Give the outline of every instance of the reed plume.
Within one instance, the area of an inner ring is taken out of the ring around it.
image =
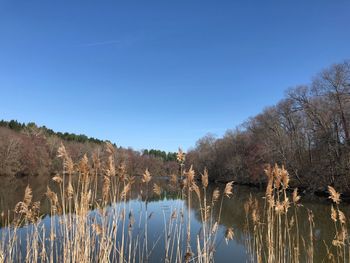
[[[332,186],[328,186],[328,191],[330,195],[329,197],[334,203],[338,205],[339,204],[341,200],[340,197],[340,193],[337,192]]]
[[[143,174],[142,181],[143,182],[147,184],[151,181],[152,177],[148,169],[147,168]]]
[[[208,171],[205,167],[204,172],[201,176],[202,184],[204,188],[207,188],[208,186]]]

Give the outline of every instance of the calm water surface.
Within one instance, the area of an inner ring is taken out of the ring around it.
[[[126,208],[128,213],[132,211],[136,222],[133,232],[135,233],[144,231],[142,222],[146,209],[148,215],[151,215],[148,222],[148,233],[150,246],[155,245],[156,249],[153,250],[150,257],[150,262],[161,262],[164,257],[164,226],[168,224],[168,220],[171,216],[172,211],[183,211],[184,217],[187,220],[187,202],[181,199],[177,191],[169,187],[168,179],[164,178],[162,179],[157,179],[157,183],[162,187],[163,193],[161,197],[154,195],[152,191],[143,189],[140,183],[135,184],[135,193],[144,193],[144,191],[149,191],[147,200],[139,194],[132,195],[126,204]],[[264,191],[258,189],[241,186],[234,186],[234,193],[231,199],[225,198],[223,203],[220,224],[216,244],[215,262],[245,262],[247,258],[245,243],[246,238],[245,231],[245,220],[244,203],[248,200],[250,196],[258,198],[263,205],[263,199]],[[42,224],[49,225],[50,219],[49,213],[50,209],[49,204],[45,196],[46,188],[48,184],[54,187],[47,177],[37,177],[14,178],[5,177],[1,178],[0,191],[0,211],[5,213],[4,219],[7,213],[11,213],[17,202],[23,198],[25,188],[29,182],[33,190],[33,201],[40,200],[43,217]],[[302,203],[304,207],[313,210],[315,221],[314,241],[315,249],[315,262],[322,262],[326,255],[326,250],[323,241],[324,240],[330,244],[334,234],[334,226],[330,218],[330,204],[324,199],[309,196],[302,198]],[[190,210],[191,216],[191,235],[194,237],[201,234],[201,223],[199,207],[199,203],[197,199],[193,198]],[[302,211],[299,216],[300,220],[300,233],[307,235],[307,229],[308,223],[306,209],[301,209]],[[231,226],[234,230],[234,239],[226,244],[224,237],[225,230]],[[216,186],[222,189],[223,185],[211,185],[208,190],[209,197]],[[348,205],[343,205],[342,209],[348,217],[350,212]],[[5,228],[0,228],[0,239],[4,234]],[[214,210],[214,217],[218,216],[218,208]],[[111,204],[110,208],[117,207],[121,204]],[[194,241],[191,246],[195,249],[196,245]]]

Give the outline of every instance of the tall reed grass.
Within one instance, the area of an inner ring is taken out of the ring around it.
[[[227,183],[222,191],[218,188],[208,193],[209,178],[207,169],[197,177],[193,168],[184,169],[185,154],[179,149],[178,158],[180,167],[179,174],[171,175],[169,182],[174,189],[178,189],[178,195],[184,200],[185,205],[171,208],[170,214],[163,213],[162,235],[149,237],[149,223],[154,214],[148,211],[147,202],[151,195],[164,196],[164,190],[154,179],[147,168],[140,179],[128,174],[124,164],[115,165],[115,148],[108,142],[105,147],[105,155],[94,154],[90,159],[85,155],[78,163],[74,163],[62,144],[58,150],[58,156],[62,162],[62,171],[52,178],[55,187],[47,186],[46,196],[50,206],[50,216],[44,218],[40,211],[41,203],[35,200],[31,187],[27,185],[22,200],[14,207],[13,216],[0,210],[2,228],[0,244],[0,262],[151,262],[153,253],[162,249],[161,256],[157,261],[166,262],[214,262],[216,248],[220,242],[218,234],[224,200],[232,196],[233,182]],[[245,234],[248,262],[315,262],[315,225],[313,213],[302,205],[298,189],[289,189],[290,178],[286,168],[275,165],[266,167],[267,185],[263,204],[251,196],[244,206],[246,225]],[[323,262],[350,262],[350,245],[348,231],[348,221],[340,206],[341,196],[333,187],[328,186],[329,196],[331,201],[329,218],[334,224],[334,237],[331,243],[323,242],[327,252]],[[201,229],[201,233],[195,234],[191,229],[193,200],[198,199]],[[137,216],[128,204],[131,194],[136,191],[143,200],[143,209]],[[228,242],[234,238],[234,228],[228,227],[223,238]],[[136,190],[135,185],[135,180],[141,180],[144,190]],[[301,222],[301,213],[308,213],[307,222]],[[300,225],[306,226],[307,231],[300,232]]]
[[[275,165],[274,167],[268,166],[265,171],[267,178],[267,185],[265,194],[263,207],[259,209],[259,203],[257,199],[250,198],[245,204],[244,208],[246,216],[246,231],[247,237],[246,242],[249,259],[250,262],[267,262],[271,263],[278,262],[314,262],[315,251],[314,250],[315,228],[313,212],[303,206],[300,202],[301,197],[298,194],[298,189],[296,188],[291,192],[289,188],[289,175],[285,168]],[[333,203],[330,207],[330,215],[329,220],[334,221],[334,237],[331,245],[324,241],[326,248],[327,254],[322,262],[350,262],[350,247],[347,220],[344,213],[340,210],[339,205],[341,201],[340,194],[332,187],[328,186],[329,196]],[[301,212],[306,212],[308,216],[307,222],[300,222],[299,216]],[[307,225],[307,231],[302,233],[299,227],[300,223]]]
[[[106,157],[102,158],[96,154],[92,156],[91,160],[85,155],[78,163],[74,163],[62,144],[58,150],[58,156],[62,161],[62,172],[52,177],[55,187],[47,186],[46,197],[50,204],[50,217],[44,218],[40,211],[40,202],[34,201],[31,186],[27,186],[23,199],[15,206],[13,218],[2,216],[3,226],[0,247],[0,262],[125,262],[149,262],[154,251],[158,249],[163,249],[163,256],[159,261],[170,262],[213,262],[217,239],[218,227],[220,223],[220,212],[217,218],[213,213],[214,206],[219,205],[221,210],[224,198],[229,198],[232,194],[232,182],[227,184],[222,195],[217,188],[211,197],[207,194],[208,180],[208,174],[205,170],[198,181],[192,166],[188,171],[184,170],[184,153],[179,150],[178,159],[180,166],[180,174],[171,176],[170,183],[175,187],[180,187],[179,194],[185,200],[188,213],[185,219],[185,206],[172,209],[170,215],[163,214],[163,235],[151,240],[148,229],[152,215],[145,207],[137,218],[128,205],[128,201],[133,190],[136,178],[128,174],[124,165],[115,165],[115,148],[108,142],[105,147]],[[203,235],[194,235],[191,231],[191,203],[193,198],[198,198],[200,205],[201,220]],[[141,179],[147,191],[140,193],[146,202],[150,194],[162,195],[163,190],[156,182],[152,182],[152,176],[147,169]],[[226,229],[225,239],[229,242],[233,237],[233,228]]]

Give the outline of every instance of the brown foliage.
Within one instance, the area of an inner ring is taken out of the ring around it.
[[[350,105],[350,61],[346,61],[333,65],[316,76],[309,86],[299,86],[288,90],[286,97],[274,106],[266,108],[263,112],[251,118],[235,130],[229,131],[221,138],[217,139],[210,135],[206,136],[198,141],[195,148],[187,154],[187,166],[194,164],[195,170],[203,170],[206,166],[211,176],[210,180],[228,181],[232,180],[243,183],[266,183],[266,179],[261,172],[263,167],[267,163],[277,163],[281,165],[285,165],[290,174],[290,182],[284,181],[285,187],[290,184],[294,187],[299,186],[325,190],[328,185],[332,185],[344,191],[350,191],[350,137],[349,133]]]

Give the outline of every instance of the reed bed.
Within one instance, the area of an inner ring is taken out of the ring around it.
[[[269,166],[264,170],[267,177],[267,185],[265,194],[263,207],[259,207],[259,203],[257,199],[251,198],[246,202],[244,207],[246,216],[246,244],[249,262],[266,262],[270,263],[279,262],[315,262],[314,258],[315,220],[312,211],[304,207],[301,203],[297,188],[292,191],[289,188],[289,175],[285,168],[276,165],[273,167]],[[347,219],[345,215],[340,209],[339,205],[341,201],[340,194],[332,187],[328,186],[329,197],[333,203],[330,207],[330,213],[329,220],[334,221],[334,236],[330,245],[323,241],[326,248],[327,253],[321,262],[350,262],[350,247],[348,231]],[[307,213],[307,222],[300,222],[299,217],[300,213]],[[301,233],[299,227],[301,223],[307,226],[305,231]]]
[[[58,150],[58,156],[62,162],[62,172],[51,178],[55,187],[47,186],[46,197],[50,205],[50,216],[44,217],[41,213],[41,203],[35,200],[31,187],[28,185],[20,202],[15,206],[12,214],[0,210],[2,227],[0,241],[0,262],[156,262],[152,255],[157,251],[157,262],[195,262],[206,263],[215,261],[215,252],[221,241],[218,233],[224,201],[233,195],[233,182],[227,183],[223,189],[216,188],[212,191],[208,191],[209,177],[207,169],[197,176],[193,168],[184,169],[185,155],[180,149],[177,157],[179,164],[179,174],[170,175],[169,183],[184,202],[170,209],[169,213],[163,212],[161,220],[163,224],[159,236],[149,236],[149,225],[154,215],[147,209],[147,200],[155,195],[161,198],[165,192],[147,169],[139,179],[129,175],[124,164],[115,164],[115,148],[107,142],[104,155],[96,154],[88,158],[85,154],[78,163],[74,163],[62,144]],[[246,226],[245,235],[248,262],[315,262],[315,220],[312,211],[303,206],[297,189],[290,189],[289,183],[290,178],[286,168],[275,165],[266,167],[267,185],[263,203],[251,196],[244,206]],[[334,226],[332,242],[324,242],[327,253],[322,262],[350,262],[350,245],[348,231],[348,221],[340,205],[342,195],[329,185],[329,198],[332,203],[329,209],[329,218]],[[199,208],[201,233],[194,233],[191,224],[193,201]],[[129,206],[130,196],[136,192],[142,200],[142,209],[137,213]],[[234,238],[234,229],[228,226],[223,237],[227,243]],[[136,189],[135,184],[136,179],[141,181],[144,189]],[[307,222],[301,220],[301,213],[307,213]]]
[[[154,240],[149,237],[148,228],[152,215],[145,206],[137,216],[127,203],[133,190],[136,177],[128,175],[124,164],[116,165],[115,160],[115,148],[108,142],[105,147],[106,157],[102,158],[96,154],[89,159],[86,155],[77,163],[73,162],[63,144],[58,148],[58,156],[62,161],[62,172],[52,177],[55,187],[47,186],[46,196],[50,206],[50,217],[43,217],[40,211],[41,203],[34,200],[31,187],[27,186],[23,198],[14,209],[13,217],[3,212],[1,217],[3,227],[0,243],[0,262],[135,262],[150,262],[152,254],[155,250],[163,249],[162,256],[158,261],[169,262],[213,262],[215,250],[218,243],[217,236],[220,217],[214,215],[213,210],[215,206],[219,206],[221,211],[223,200],[232,196],[232,182],[227,184],[222,195],[217,188],[212,195],[207,194],[208,180],[208,172],[204,171],[199,181],[192,167],[185,172],[184,168],[185,154],[180,150],[178,156],[180,170],[179,174],[171,176],[170,183],[179,188],[179,194],[186,201],[186,206],[172,208],[169,215],[163,214],[163,227],[162,234]],[[198,198],[200,206],[202,234],[193,235],[191,231],[191,203],[194,198]],[[141,179],[147,191],[140,193],[146,201],[151,193],[161,196],[163,192],[162,188],[153,180],[152,176],[147,169]],[[232,228],[227,228],[225,236],[226,241],[233,239],[234,233]],[[188,214],[183,210],[187,208]]]

